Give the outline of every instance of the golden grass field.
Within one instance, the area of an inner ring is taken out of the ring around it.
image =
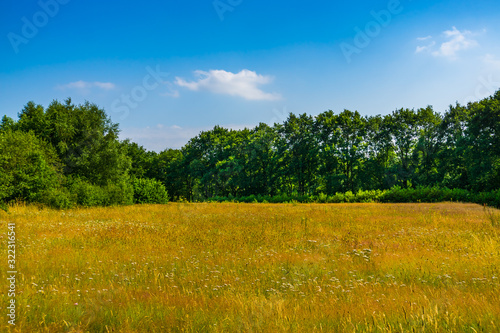
[[[0,212],[2,222],[2,253],[7,264],[7,222],[16,222],[17,306],[16,327],[7,324],[6,269],[2,270],[3,289],[1,303],[1,330],[9,332],[500,332],[500,228],[496,224],[500,219],[500,212],[471,204],[291,204],[171,203],[167,205],[141,205],[111,208],[95,208],[61,211],[20,205],[12,207],[8,213]]]

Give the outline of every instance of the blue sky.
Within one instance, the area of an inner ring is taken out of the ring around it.
[[[63,0],[19,1],[5,0],[0,15],[0,113],[14,118],[29,100],[47,106],[53,99],[64,100],[69,96],[76,104],[88,100],[104,108],[113,121],[120,124],[122,138],[128,137],[149,149],[159,151],[168,147],[179,148],[200,131],[219,125],[234,128],[253,127],[260,122],[271,123],[284,121],[288,112],[316,114],[329,110],[340,112],[344,109],[357,110],[364,115],[387,114],[400,107],[417,108],[432,105],[436,111],[443,112],[456,101],[463,103],[489,96],[500,87],[500,3],[496,1],[441,1],[409,0],[333,2],[329,1],[193,0],[132,2],[128,1]]]

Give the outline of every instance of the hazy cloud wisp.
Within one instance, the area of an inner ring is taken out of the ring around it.
[[[259,86],[272,82],[273,78],[269,76],[260,75],[253,71],[244,69],[238,73],[234,73],[223,70],[216,70],[204,71],[198,70],[194,72],[199,80],[189,82],[177,76],[175,82],[178,86],[184,87],[193,91],[207,91],[218,94],[222,94],[241,97],[247,100],[278,100],[282,97],[276,93],[268,93],[261,90]]]
[[[457,59],[457,53],[460,51],[472,48],[478,46],[477,41],[471,38],[472,32],[466,30],[462,31],[458,30],[454,25],[451,30],[447,30],[442,33],[446,40],[439,45],[438,49],[433,51],[434,47],[437,43],[434,41],[430,41],[429,44],[422,46],[417,46],[415,53],[430,52],[433,56],[438,57],[444,57],[450,59]],[[417,40],[420,41],[428,41],[432,39],[432,36],[427,36],[425,37],[418,37]]]
[[[103,90],[112,90],[116,88],[116,84],[109,82],[100,82],[96,81],[94,82],[90,82],[79,80],[81,81],[77,81],[62,85],[59,85],[57,88],[62,90],[73,89],[79,90],[83,92],[88,92],[91,88],[95,87],[100,89]]]
[[[492,70],[500,70],[500,58],[498,58],[491,54],[487,54],[482,58],[483,62],[490,66]]]

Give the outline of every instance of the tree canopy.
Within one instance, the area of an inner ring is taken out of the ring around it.
[[[201,132],[180,149],[166,149],[159,153],[150,151],[129,140],[120,141],[118,124],[114,124],[102,109],[90,102],[75,106],[69,99],[62,103],[54,100],[46,109],[30,101],[20,112],[16,121],[4,115],[0,124],[0,201],[24,200],[29,201],[51,201],[82,204],[119,204],[137,202],[164,202],[168,196],[171,200],[206,200],[217,197],[235,198],[249,196],[314,196],[368,190],[385,190],[398,186],[404,189],[423,187],[436,187],[474,191],[475,192],[500,190],[500,89],[492,96],[467,105],[453,104],[441,115],[430,106],[416,110],[402,108],[385,115],[365,116],[356,111],[344,110],[338,114],[330,110],[314,116],[289,114],[285,122],[271,126],[262,123],[252,129],[234,130],[216,126],[211,130]]]

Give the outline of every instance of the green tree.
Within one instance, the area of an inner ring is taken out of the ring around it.
[[[222,195],[221,191],[221,180],[217,171],[216,164],[225,158],[224,153],[224,138],[229,131],[219,126],[209,131],[204,131],[194,138],[189,141],[183,148],[185,170],[188,174],[188,194],[190,198],[197,196],[203,198],[208,198],[215,196]]]
[[[357,111],[353,112],[348,110],[345,110],[336,116],[332,111],[324,112],[316,117],[316,126],[320,141],[323,171],[322,173],[325,175],[328,193],[338,192],[355,191],[362,188],[361,180],[362,176],[362,169],[368,155],[368,144],[366,140],[368,127],[368,122],[367,118],[361,116]]]
[[[367,120],[356,111],[352,112],[348,110],[345,110],[336,117],[336,130],[333,136],[333,147],[339,162],[340,170],[344,178],[343,191],[355,191],[361,188],[358,182],[359,174],[367,156],[367,149],[368,145],[365,140],[367,131]]]
[[[296,192],[300,195],[311,194],[315,192],[318,185],[318,172],[319,163],[318,158],[319,148],[314,130],[314,121],[312,117],[305,114],[298,116],[291,113],[285,123],[277,128],[278,136],[277,144],[281,174],[280,175],[284,181],[285,188],[289,194]]]
[[[277,158],[275,145],[276,145],[276,130],[264,123],[260,123],[258,126],[251,130],[247,137],[243,142],[244,169],[245,185],[245,195],[276,195],[278,190],[277,187],[278,176],[276,171],[277,163],[276,158]]]
[[[59,160],[53,148],[48,144],[30,132],[12,131],[8,130],[4,132],[0,132],[0,201],[8,202],[14,200],[20,200],[30,202],[46,202],[44,195],[51,191],[60,189],[64,180],[60,171],[61,167]]]
[[[13,119],[5,115],[4,115],[0,123],[0,132],[4,132],[8,130],[14,131],[17,127],[17,125]]]
[[[391,114],[384,117],[384,126],[386,126],[390,134],[392,147],[397,157],[397,165],[395,165],[395,172],[400,183],[405,188],[409,187],[413,179],[415,167],[413,157],[413,153],[419,139],[419,121],[417,113],[413,110],[407,109],[398,109]]]
[[[439,154],[443,144],[441,140],[440,125],[442,121],[442,117],[431,108],[431,105],[426,108],[419,109],[417,113],[418,121],[419,137],[414,151],[415,177],[416,186],[417,185],[431,186],[440,182],[441,180],[439,169]]]
[[[18,129],[25,132],[32,131],[39,137],[47,141],[47,125],[46,121],[45,112],[43,106],[36,104],[30,100],[23,109],[18,115],[19,119],[17,125]]]
[[[334,194],[343,190],[342,174],[340,170],[340,166],[335,147],[335,134],[337,130],[336,118],[337,118],[333,111],[329,110],[318,115],[315,119],[315,131],[318,139],[319,159],[320,163],[318,172],[321,176],[320,192],[325,192],[330,195]]]
[[[467,107],[457,104],[454,106],[450,105],[449,109],[444,115],[439,127],[439,141],[443,144],[438,154],[438,158],[439,164],[438,169],[440,174],[441,184],[450,188],[456,188],[469,189],[470,183],[467,167],[467,158],[466,153],[468,150],[468,141],[466,135],[466,131],[469,121],[469,111]]]
[[[395,163],[395,155],[392,143],[390,130],[384,120],[384,117],[378,115],[367,118],[366,136],[367,150],[367,158],[364,164],[362,173],[360,177],[365,190],[386,189],[390,188],[396,184],[396,180],[390,171]]]
[[[150,176],[150,174],[155,174],[153,162],[157,157],[156,152],[148,151],[143,147],[134,142],[131,142],[130,139],[125,139],[127,140],[122,141],[122,145],[126,148],[126,153],[130,161],[130,168],[128,173],[131,177],[140,178],[158,178],[154,176]]]
[[[113,124],[104,111],[94,104],[86,103],[76,106],[71,103],[71,99],[67,99],[64,104],[54,100],[44,112],[42,106],[29,102],[19,115],[18,129],[26,132],[31,131],[40,138],[52,144],[63,164],[64,175],[82,178],[91,183],[104,186],[109,183],[118,182],[127,177],[127,172],[130,167],[130,161],[126,154],[126,147],[118,141],[118,124]]]
[[[162,182],[171,196],[175,200],[189,197],[188,184],[188,170],[185,169],[185,165],[183,164],[184,156],[181,150],[175,149],[167,149],[157,154],[154,154],[149,168],[145,174],[145,176]]]
[[[471,180],[472,189],[476,191],[488,191],[500,188],[500,89],[496,94],[479,102],[468,104],[470,115],[469,121],[466,133],[468,145],[467,155],[469,173]]]

